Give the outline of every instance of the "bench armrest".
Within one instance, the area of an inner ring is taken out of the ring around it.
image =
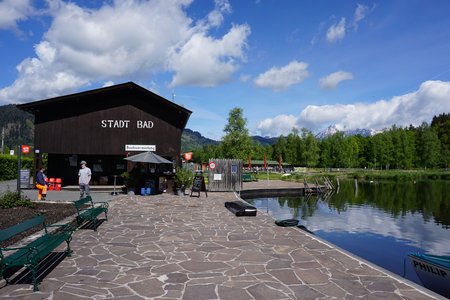
[[[97,204],[99,204],[104,207],[107,208],[109,207],[109,203],[107,202],[94,202],[94,206]]]
[[[74,229],[72,225],[67,223],[68,224],[56,224],[46,225],[47,228],[52,227],[57,227],[62,228],[65,230],[63,231],[70,232],[68,231],[73,232],[74,230]]]
[[[5,251],[10,251],[17,250],[26,249],[31,250],[36,247],[23,246],[21,247],[0,248],[2,252]]]

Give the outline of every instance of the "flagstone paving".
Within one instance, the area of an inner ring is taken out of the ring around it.
[[[307,233],[296,228],[277,227],[270,216],[260,211],[256,217],[236,217],[224,207],[224,202],[236,200],[234,193],[208,193],[207,199],[203,192],[200,198],[165,194],[154,196],[120,196],[110,203],[109,220],[102,223],[97,231],[80,229],[74,233],[71,246],[74,251],[72,257],[67,257],[40,283],[40,292],[32,292],[31,284],[12,284],[0,288],[0,297],[19,299],[188,299],[377,299],[433,299],[437,296],[405,280],[391,275],[330,245]]]

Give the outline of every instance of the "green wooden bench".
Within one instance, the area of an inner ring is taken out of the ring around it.
[[[38,291],[38,284],[36,276],[37,271],[40,261],[66,240],[67,246],[66,255],[71,256],[70,242],[73,229],[69,224],[61,224],[47,225],[44,220],[44,216],[38,215],[33,218],[13,226],[6,229],[0,230],[0,242],[5,241],[29,229],[42,224],[44,227],[44,233],[39,237],[26,245],[14,247],[8,247],[0,248],[0,263],[1,277],[4,278],[7,284],[9,283],[8,278],[7,271],[16,268],[27,267],[32,273],[33,291]],[[59,227],[59,230],[48,231],[48,227]],[[12,251],[10,255],[6,255],[8,251]]]
[[[250,173],[243,173],[242,176],[242,180],[243,182],[247,182],[258,181],[255,175]]]
[[[245,182],[249,182],[253,181],[252,176],[252,174],[247,173],[243,173],[242,176],[242,181]]]
[[[91,196],[87,196],[87,197],[79,199],[80,200],[73,201],[75,205],[77,211],[77,215],[76,219],[78,226],[85,221],[92,221],[94,224],[94,231],[98,230],[97,229],[97,218],[101,213],[105,213],[105,217],[107,221],[107,215],[109,204],[108,202],[96,202],[95,205],[92,200]]]

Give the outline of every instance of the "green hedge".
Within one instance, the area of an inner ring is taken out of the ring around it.
[[[17,179],[17,156],[7,155],[0,155],[0,181]],[[23,157],[21,159],[21,168],[24,169],[30,169],[31,173],[30,172],[30,176],[34,176],[35,175],[31,174],[33,171],[33,158]]]

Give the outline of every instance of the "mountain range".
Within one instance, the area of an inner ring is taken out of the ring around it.
[[[318,139],[323,139],[330,136],[335,134],[338,132],[343,132],[344,136],[352,136],[356,135],[367,136],[372,136],[380,132],[372,129],[361,129],[347,130],[343,131],[339,130],[338,129],[335,125],[330,125],[325,129],[317,133],[315,136]]]
[[[213,140],[205,137],[201,135],[201,133],[186,128],[183,132],[181,142],[181,148],[182,152],[186,152],[206,145],[216,145],[220,143],[220,141]],[[272,137],[250,136],[254,141],[259,143],[263,146],[275,144],[278,139],[277,137]]]

